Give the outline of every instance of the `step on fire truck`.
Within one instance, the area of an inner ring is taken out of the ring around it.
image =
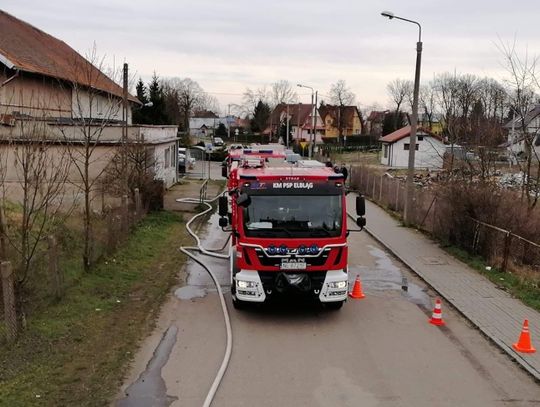
[[[344,179],[342,175],[314,161],[300,161],[293,165],[286,162],[285,151],[261,150],[233,151],[223,167],[223,175],[227,177],[227,196],[221,196],[219,203],[220,226],[232,233],[230,254],[231,292],[235,308],[241,308],[250,303],[262,303],[273,297],[286,294],[312,296],[329,308],[339,310],[348,296],[347,244],[347,218]],[[365,224],[365,207],[364,198],[359,196],[356,201],[357,225],[362,229]]]

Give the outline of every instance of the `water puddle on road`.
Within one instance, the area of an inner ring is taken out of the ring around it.
[[[207,271],[193,260],[189,260],[186,264],[186,269],[188,273],[186,286],[179,288],[175,291],[175,296],[181,300],[190,300],[204,297],[210,292],[216,292],[214,283]],[[227,238],[227,234],[221,231],[218,224],[219,220],[218,214],[214,212],[198,229],[193,228],[196,233],[201,237],[202,247],[209,249],[219,249],[223,247]],[[229,268],[229,260],[216,258],[211,256],[204,255],[195,251],[191,252],[211,269],[216,276],[225,292],[230,285]],[[216,253],[224,254],[228,253],[228,243],[224,250]]]
[[[164,334],[145,370],[134,383],[131,384],[125,391],[126,397],[120,400],[116,403],[116,407],[146,407],[150,406],[157,407],[169,407],[177,398],[166,394],[167,390],[163,379],[161,375],[161,370],[168,360],[173,347],[176,343],[178,327],[172,325]]]
[[[353,266],[349,268],[350,273],[353,278],[359,273],[362,283],[365,287],[371,290],[378,291],[397,290],[401,291],[403,296],[413,303],[428,309],[431,307],[431,301],[425,290],[421,287],[409,281],[401,272],[400,268],[394,264],[392,260],[386,252],[374,246],[368,245],[369,252],[375,259],[375,268],[364,266]]]
[[[193,286],[185,286],[180,288],[179,288],[175,291],[175,295],[178,299],[183,300],[189,300],[197,298],[202,298],[206,296],[207,292],[208,291],[204,288],[197,287]]]

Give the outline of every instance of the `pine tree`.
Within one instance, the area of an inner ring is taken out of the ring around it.
[[[168,124],[169,122],[167,115],[165,111],[165,107],[163,90],[158,77],[155,72],[150,83],[148,86],[148,94],[149,102],[153,102],[153,106],[146,108],[147,112],[148,124],[153,124],[157,125],[162,124]]]
[[[260,132],[264,130],[271,113],[269,105],[263,101],[259,100],[254,110],[253,114],[253,118],[251,121],[251,127],[253,132]]]
[[[145,124],[148,122],[148,118],[146,116],[146,110],[149,108],[144,108],[144,104],[148,103],[148,99],[146,95],[146,87],[141,78],[140,77],[137,83],[136,88],[137,97],[143,106],[137,106],[133,111],[133,124]]]

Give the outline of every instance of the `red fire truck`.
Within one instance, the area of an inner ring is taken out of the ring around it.
[[[347,218],[345,192],[343,176],[322,165],[291,165],[285,162],[283,152],[237,153],[223,172],[228,178],[228,196],[221,197],[219,203],[220,226],[232,233],[230,265],[232,298],[235,308],[242,308],[248,303],[261,303],[281,294],[304,295],[316,298],[328,308],[339,309],[347,298],[348,291],[347,246]],[[365,224],[365,205],[363,197],[358,197],[356,202],[357,224],[361,229]]]

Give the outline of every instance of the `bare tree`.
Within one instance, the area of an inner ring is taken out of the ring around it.
[[[436,107],[436,99],[435,88],[433,83],[429,83],[428,85],[424,85],[420,86],[419,97],[419,107],[423,115],[422,125],[425,125],[426,121],[430,130],[433,128],[434,118]]]
[[[74,125],[60,127],[65,142],[69,147],[69,155],[71,166],[78,175],[70,181],[83,197],[83,234],[84,238],[83,259],[83,265],[86,271],[89,271],[92,260],[92,244],[93,238],[92,213],[92,203],[95,197],[108,161],[112,158],[115,152],[104,152],[99,150],[105,133],[112,125],[128,119],[122,117],[122,98],[101,90],[99,85],[105,80],[103,59],[99,61],[95,49],[84,59],[78,59],[72,62],[73,78],[78,78],[69,84],[72,91]]]
[[[395,106],[395,123],[394,127],[397,128],[398,124],[399,113],[404,101],[411,99],[410,97],[411,93],[412,95],[413,85],[412,81],[408,80],[403,80],[398,78],[390,82],[387,86],[387,91],[389,95],[391,100]]]
[[[241,109],[242,113],[246,116],[252,117],[256,109],[259,102],[270,106],[270,101],[271,97],[266,87],[256,89],[246,88],[243,94],[242,99],[242,104]]]
[[[44,118],[28,118],[20,119],[14,131],[14,137],[10,140],[9,147],[12,162],[7,181],[2,183],[2,193],[3,207],[7,198],[14,199],[19,203],[22,212],[20,220],[10,223],[6,235],[9,244],[17,255],[17,285],[19,289],[23,287],[32,273],[34,260],[40,251],[44,249],[46,237],[58,226],[58,221],[69,214],[69,204],[64,205],[65,186],[68,174],[69,160],[65,149],[56,147],[50,143],[50,136],[48,126]]]
[[[338,106],[338,115],[337,119],[339,139],[342,143],[344,139],[343,134],[343,130],[346,125],[345,120],[345,107],[354,104],[355,100],[355,95],[348,87],[344,80],[338,80],[337,82],[331,85],[329,93],[330,98],[330,102]]]
[[[170,78],[163,81],[165,99],[168,106],[168,111],[179,120],[178,124],[182,130],[189,132],[189,120],[195,110],[205,109],[209,104],[215,104],[215,100],[211,99],[197,82],[189,78],[179,79],[181,78]]]
[[[285,80],[279,80],[271,85],[271,106],[274,107],[280,104],[288,104],[297,103],[298,97],[293,87],[289,81]]]
[[[539,117],[534,114],[538,99],[536,93],[540,88],[539,78],[537,70],[538,55],[529,55],[527,50],[520,54],[516,48],[516,40],[511,43],[500,42],[499,49],[503,57],[504,65],[509,76],[505,81],[508,88],[508,95],[512,113],[512,120],[525,145],[525,156],[526,160],[524,165],[520,164],[523,175],[522,180],[522,197],[530,209],[535,207],[540,196],[540,158],[533,144],[539,135],[539,127],[537,126],[533,129],[529,128],[532,121]]]

